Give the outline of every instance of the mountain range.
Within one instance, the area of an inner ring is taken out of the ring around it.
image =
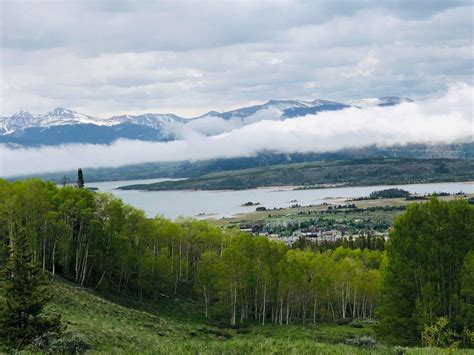
[[[75,111],[59,107],[45,114],[33,114],[22,110],[9,117],[0,117],[0,143],[23,146],[57,145],[71,143],[109,144],[119,139],[125,139],[151,141],[162,141],[173,140],[177,138],[175,131],[168,128],[178,125],[186,125],[191,122],[195,123],[200,120],[212,118],[219,118],[226,121],[238,121],[242,125],[264,119],[264,115],[260,118],[245,121],[250,117],[265,110],[270,110],[281,112],[281,119],[288,119],[326,111],[340,110],[350,107],[389,106],[412,101],[411,99],[395,97],[383,97],[381,98],[368,98],[346,103],[317,99],[313,101],[291,100],[272,100],[260,105],[245,107],[230,111],[222,112],[211,111],[201,116],[192,118],[185,118],[172,114],[162,114],[150,113],[139,115],[123,115],[103,118],[86,115]]]

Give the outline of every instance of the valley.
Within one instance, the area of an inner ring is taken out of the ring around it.
[[[0,354],[326,355],[474,355],[474,36],[474,0],[322,0],[208,1],[66,0],[0,0]]]

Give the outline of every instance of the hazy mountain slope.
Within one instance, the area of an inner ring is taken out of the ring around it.
[[[284,164],[308,162],[323,160],[345,160],[383,158],[408,158],[431,159],[443,158],[452,159],[474,159],[474,143],[467,143],[463,144],[456,144],[435,146],[417,145],[387,147],[383,148],[374,146],[358,149],[346,149],[338,152],[316,153],[302,153],[288,154],[265,152],[253,157],[244,157],[198,161],[159,162],[130,165],[114,168],[85,168],[85,176],[87,182],[100,181],[129,180],[153,178],[193,178],[213,172],[235,170]],[[58,182],[66,175],[75,182],[77,171],[62,171],[64,172],[29,175]]]

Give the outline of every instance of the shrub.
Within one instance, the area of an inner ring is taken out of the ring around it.
[[[422,333],[422,341],[425,346],[432,347],[441,347],[458,348],[460,344],[459,337],[457,333],[449,328],[449,323],[447,317],[439,317],[435,324],[429,325],[425,325],[424,329]]]
[[[356,346],[361,347],[374,347],[377,343],[376,339],[373,338],[369,336],[363,335],[365,336],[351,338],[347,338],[345,342],[348,345]]]
[[[352,321],[349,325],[351,326],[349,327],[358,328],[363,328],[363,324],[359,321],[356,320]]]
[[[47,353],[57,353],[80,354],[92,349],[92,346],[83,334],[70,332],[66,332],[61,335],[53,332],[49,332],[35,338],[29,346],[28,350],[35,351],[39,351]]]

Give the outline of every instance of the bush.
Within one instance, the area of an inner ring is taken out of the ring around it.
[[[70,332],[66,332],[59,336],[58,333],[48,332],[34,339],[27,350],[49,353],[57,353],[78,354],[82,354],[92,349],[92,346],[83,334]]]
[[[449,323],[447,317],[439,317],[435,324],[429,325],[425,325],[424,329],[422,333],[422,340],[424,345],[430,347],[447,347],[455,349],[459,347],[460,343],[459,337],[457,333],[449,328]]]
[[[345,342],[348,345],[356,346],[361,347],[374,347],[377,343],[376,339],[373,338],[369,336],[360,336],[362,337],[347,338]]]
[[[355,320],[356,321],[352,321],[350,324],[349,323],[350,327],[357,328],[363,328],[363,324],[359,321]]]

